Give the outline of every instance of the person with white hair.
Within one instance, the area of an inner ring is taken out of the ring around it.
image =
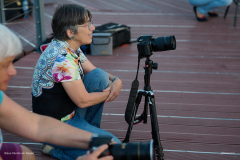
[[[13,65],[13,62],[16,56],[22,52],[22,46],[20,41],[18,37],[9,29],[5,25],[0,24],[0,160],[36,160],[34,153],[30,149],[25,146],[17,144],[11,143],[3,143],[3,139],[2,135],[1,128],[16,135],[40,142],[45,142],[63,146],[86,149],[86,151],[89,147],[89,143],[93,135],[92,133],[73,127],[67,124],[50,117],[36,114],[29,111],[12,100],[3,92],[7,90],[9,80],[11,76],[15,76],[17,72]],[[107,149],[108,145],[102,145],[96,150],[90,154],[87,154],[80,157],[76,160],[111,160],[114,158],[111,156],[106,156],[101,158],[97,158],[103,151]]]
[[[207,14],[211,17],[218,17],[218,14],[213,11],[214,10],[219,7],[227,6],[231,4],[232,2],[232,0],[189,0],[189,2],[192,6],[193,4],[193,9],[196,17],[198,21],[203,22],[207,21],[207,17],[206,19],[205,14]]]

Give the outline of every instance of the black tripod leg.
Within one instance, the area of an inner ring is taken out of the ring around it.
[[[142,96],[142,92],[138,92],[138,94],[136,100],[135,105],[133,109],[133,114],[132,112],[131,118],[128,129],[126,135],[125,140],[124,138],[123,143],[129,142],[129,140],[131,133],[135,118],[137,113],[138,107],[141,101]]]
[[[163,150],[160,140],[159,129],[156,110],[155,104],[155,100],[154,95],[149,95],[149,104],[151,119],[152,133],[152,137],[154,141],[155,150],[156,150],[157,159],[159,160],[163,160],[163,156],[164,156]]]
[[[148,105],[149,107],[148,102],[149,100],[147,96],[145,96],[144,110],[143,115],[144,116],[143,123],[146,124],[147,123],[148,109]]]

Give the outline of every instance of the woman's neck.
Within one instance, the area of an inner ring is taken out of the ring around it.
[[[66,40],[66,41],[73,50],[76,51],[80,46],[80,44],[73,40]]]

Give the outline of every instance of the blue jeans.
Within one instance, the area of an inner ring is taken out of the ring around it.
[[[65,121],[65,123],[84,130],[101,135],[109,135],[113,137],[114,141],[121,143],[119,139],[110,133],[104,130],[100,129],[100,126],[103,108],[104,103],[100,103],[100,104],[85,108],[77,108],[74,117],[67,121]],[[98,68],[96,68],[84,76],[83,82],[87,91],[90,93],[91,92],[100,92],[104,89],[109,85],[109,78],[106,72]],[[54,158],[68,160],[74,160],[79,156],[86,154],[87,150],[85,149],[80,149],[67,147],[59,146],[54,145],[50,144],[51,146],[55,147],[55,148],[51,150],[50,155]]]
[[[232,2],[232,0],[189,0],[189,2],[191,5],[196,6],[199,13],[204,14],[209,12],[219,7],[227,6],[231,4]]]
[[[98,68],[96,68],[84,76],[83,82],[85,87],[88,92],[88,93],[95,92],[101,92],[108,87],[109,83],[109,79],[108,74],[104,71]],[[76,110],[87,122],[96,127],[100,128],[100,126],[104,102],[85,108],[79,108],[79,106]]]

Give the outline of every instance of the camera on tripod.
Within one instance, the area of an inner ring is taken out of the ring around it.
[[[154,52],[160,51],[175,50],[176,48],[176,42],[175,37],[174,35],[161,37],[155,38],[153,38],[153,35],[142,35],[136,40],[138,41],[137,46],[139,54],[139,58],[141,59],[145,57],[150,57],[152,55],[152,51],[156,51]]]
[[[130,137],[133,126],[133,124],[137,124],[143,121],[143,123],[147,124],[148,110],[149,106],[151,122],[152,130],[152,138],[154,142],[154,149],[158,160],[164,160],[163,157],[164,155],[162,146],[160,140],[158,121],[157,117],[154,94],[151,88],[150,81],[150,76],[152,73],[152,69],[157,69],[159,64],[153,62],[149,57],[153,54],[152,51],[159,51],[176,50],[176,43],[175,36],[167,36],[163,37],[153,38],[153,35],[142,35],[136,40],[138,41],[137,46],[139,54],[138,55],[138,65],[136,77],[132,83],[128,101],[125,113],[125,120],[129,125],[126,135],[123,142],[129,142]],[[144,70],[145,70],[144,81],[144,90],[138,90],[139,85],[139,81],[137,80],[140,63],[140,59],[144,58],[146,57],[145,65]],[[136,117],[139,105],[141,101],[143,95],[145,97],[143,113],[140,116]]]
[[[110,144],[112,141],[112,137],[107,135],[98,135],[97,137],[93,137],[91,141],[90,142],[90,151],[92,152],[98,148],[100,146],[104,144],[108,144],[109,145],[108,149],[103,152],[100,156],[101,157],[108,155],[112,155],[114,158],[114,160],[155,160],[155,152],[153,143],[153,139],[149,142],[134,142],[130,143],[114,144]]]

